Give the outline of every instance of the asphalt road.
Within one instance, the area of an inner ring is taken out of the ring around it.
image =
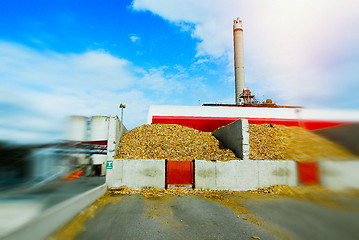
[[[172,197],[157,199],[148,199],[135,195],[130,196],[125,196],[119,203],[106,205],[94,218],[90,219],[85,223],[86,231],[78,235],[75,239],[250,239],[251,236],[260,235],[265,237],[265,239],[274,239],[271,235],[260,229],[256,229],[252,224],[240,218],[229,209],[216,202],[192,196],[180,197]]]
[[[279,201],[254,201],[249,203],[249,208],[253,214],[262,219],[265,224],[264,228],[278,231],[294,239],[323,239],[327,240],[350,239],[359,239],[359,201],[357,200],[345,199],[349,201],[344,204],[337,201],[321,203],[316,203],[292,199],[284,199]]]
[[[138,195],[127,195],[117,197],[119,201],[106,205],[95,214],[93,218],[88,218],[84,223],[85,231],[78,233],[75,239],[79,240],[84,239],[88,240],[109,239],[248,239],[255,237],[262,239],[359,239],[359,201],[357,196],[353,198],[336,196],[319,201],[315,200],[300,200],[286,197],[264,198],[253,198],[239,194],[225,196],[225,200],[211,200],[193,196],[176,197],[170,196],[154,199],[147,199]]]

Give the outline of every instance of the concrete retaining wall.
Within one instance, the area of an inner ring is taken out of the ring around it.
[[[120,139],[124,134],[128,132],[128,131],[119,119],[117,115],[111,115],[109,118],[108,134],[107,143],[107,157],[106,161],[113,161],[117,150],[119,145]],[[105,164],[104,164],[102,168],[101,175],[105,175],[107,171]]]
[[[24,225],[20,226],[12,232],[0,239],[7,240],[17,240],[22,239],[33,240],[44,239],[54,232],[60,229],[68,222],[73,218],[82,210],[90,205],[103,195],[106,191],[107,187],[105,184],[103,185],[88,191],[82,194],[72,198],[66,201],[62,202],[47,210]]]
[[[117,115],[111,115],[109,119],[109,126],[107,148],[107,160],[114,160],[115,155],[119,145],[120,139],[121,138],[123,134],[127,133],[128,131],[118,118]]]
[[[195,184],[196,189],[230,190],[239,191],[248,190],[252,190],[276,184],[282,184],[290,186],[295,186],[298,184],[296,163],[293,161],[245,161],[211,162],[203,160],[196,160],[195,165]]]
[[[225,147],[230,149],[234,152],[236,156],[244,160],[249,160],[249,153],[250,155],[249,148],[249,125],[247,119],[240,119],[232,123],[222,127],[216,130],[212,133],[217,139],[223,143]]]
[[[359,161],[320,161],[319,164],[319,169],[320,183],[323,187],[334,190],[351,189],[349,188],[359,189],[359,176],[358,172],[359,168]]]
[[[297,186],[298,184],[297,165],[295,161],[275,161],[263,160],[259,160],[255,162],[257,162],[258,166],[258,184],[259,188],[266,187],[271,185],[278,184],[290,186]]]
[[[255,190],[259,188],[263,188],[278,184],[281,185],[294,186],[298,186],[298,180],[297,163],[294,161],[275,161],[263,160],[239,161],[235,160],[225,162],[215,161],[195,160],[195,189],[228,190],[238,191]],[[165,189],[165,160],[127,160],[113,159],[112,169],[107,169],[106,183],[109,188],[116,188],[125,185],[133,189],[141,189],[153,187]],[[356,173],[359,168],[359,161],[342,161],[338,162],[322,161],[319,165],[320,184],[325,188],[337,190],[341,189],[354,188],[359,189],[359,175]]]
[[[165,160],[131,160],[113,159],[112,169],[107,169],[106,182],[109,188],[117,188],[123,185],[125,185],[133,189],[139,190],[144,188],[153,187],[165,189]]]

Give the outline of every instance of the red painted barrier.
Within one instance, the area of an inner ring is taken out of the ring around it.
[[[233,117],[207,117],[185,116],[152,116],[152,124],[160,123],[171,124],[178,124],[184,126],[190,127],[198,130],[208,132],[212,132],[220,127],[227,125],[241,118]],[[312,120],[283,119],[269,118],[246,118],[250,124],[261,124],[268,123],[289,126],[299,126],[309,130],[313,130],[318,129],[340,125],[349,123],[350,122],[336,121]]]
[[[316,162],[297,162],[298,173],[299,183],[306,185],[313,184],[319,184],[319,178],[318,163]]]
[[[193,185],[193,162],[191,161],[167,161],[167,168],[166,185]]]

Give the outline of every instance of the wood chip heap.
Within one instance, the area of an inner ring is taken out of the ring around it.
[[[193,160],[218,160],[222,161],[235,160],[239,160],[232,151],[232,150],[224,148],[218,140],[208,132],[203,132],[190,128],[174,124],[152,124],[150,125],[143,125],[130,131],[121,137],[119,148],[116,158],[123,159],[153,159],[180,160],[190,161]]]
[[[233,194],[234,192],[233,191],[221,190],[220,191],[216,190],[196,190],[183,188],[167,189],[151,188],[140,190],[134,190],[126,186],[120,186],[122,187],[109,189],[108,192],[112,195],[123,195],[140,194],[146,198],[157,198],[167,196],[175,196],[180,197],[192,195],[197,196],[199,196],[210,199],[219,199],[219,200],[223,199],[223,195],[226,194]]]
[[[322,137],[300,127],[290,127],[272,124],[262,124],[258,125],[254,124],[249,125],[250,160],[284,160],[307,161],[330,160],[341,160],[356,159],[356,157],[344,148]]]

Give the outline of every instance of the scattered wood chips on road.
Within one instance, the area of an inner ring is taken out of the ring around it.
[[[257,190],[240,191],[218,190],[197,190],[186,188],[163,189],[157,188],[147,188],[140,190],[134,190],[126,186],[122,186],[118,188],[113,188],[108,190],[110,195],[126,195],[139,194],[147,198],[157,198],[167,196],[177,196],[179,197],[192,195],[206,198],[211,199],[222,200],[226,196],[234,194],[244,194],[259,195],[286,196],[290,197],[299,198],[299,196],[308,196],[308,194],[326,194],[332,192],[318,185],[308,186],[296,186],[276,185],[272,185],[265,188],[261,188]]]
[[[157,198],[165,196],[179,196],[179,197],[192,195],[196,196],[200,196],[205,198],[218,199],[223,199],[223,194],[233,194],[233,192],[231,191],[227,191],[205,190],[196,190],[185,188],[163,189],[155,188],[151,188],[140,190],[133,190],[126,186],[121,186],[121,187],[109,190],[112,195],[123,195],[140,194],[145,197],[148,198]]]

